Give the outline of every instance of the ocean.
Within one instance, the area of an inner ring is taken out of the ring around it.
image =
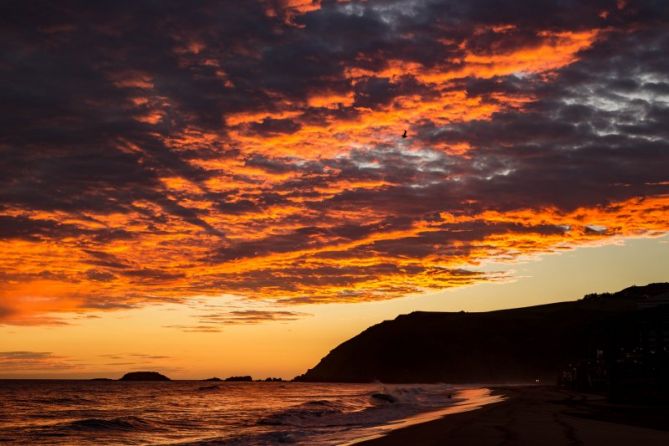
[[[248,446],[282,444],[320,446],[353,444],[362,439],[377,437],[395,428],[439,417],[447,413],[473,409],[497,399],[487,388],[444,385],[329,384],[282,382],[213,382],[195,381],[139,382],[56,380],[0,380],[0,445],[178,445],[199,446],[230,445]]]

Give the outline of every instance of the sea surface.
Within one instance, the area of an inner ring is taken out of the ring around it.
[[[474,409],[498,398],[485,388],[440,385],[328,384],[281,382],[243,383],[190,381],[146,382],[40,380],[0,380],[0,445],[236,445],[242,446],[284,444],[319,446],[352,444],[362,439],[377,437],[395,428],[436,418],[448,413]]]

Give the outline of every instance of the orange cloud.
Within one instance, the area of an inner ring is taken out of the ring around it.
[[[285,0],[194,7],[195,23],[129,16],[121,23],[96,22],[86,31],[75,25],[43,47],[19,33],[9,46],[44,57],[21,58],[7,97],[20,97],[28,91],[51,93],[6,105],[16,125],[0,143],[7,163],[0,190],[0,322],[16,324],[60,323],[64,314],[132,308],[152,302],[180,302],[192,296],[228,294],[287,303],[376,300],[500,278],[495,273],[482,273],[475,267],[488,260],[510,260],[628,237],[661,235],[667,231],[667,175],[656,167],[664,161],[661,93],[663,76],[657,69],[662,40],[649,31],[637,40],[628,37],[633,26],[619,31],[593,28],[601,12],[573,25],[559,22],[489,24],[475,16],[456,23],[422,22],[438,5],[418,5],[408,14],[367,2],[347,4],[304,0]],[[144,31],[146,39],[117,46],[118,28]],[[28,86],[43,59],[54,76]],[[89,67],[81,80],[53,67]],[[99,54],[92,55],[75,45],[98,38]],[[623,2],[604,18],[630,13]]]

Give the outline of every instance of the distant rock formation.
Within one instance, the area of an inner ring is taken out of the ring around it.
[[[277,378],[273,377],[269,377],[265,379],[264,382],[283,382],[283,379],[279,377]]]
[[[119,381],[170,381],[170,378],[157,372],[151,371],[138,371],[136,372],[130,372],[125,374]]]
[[[323,382],[438,382],[460,383],[483,382],[555,382],[566,368],[578,361],[604,361],[615,365],[630,358],[620,357],[621,351],[645,352],[648,358],[634,359],[652,364],[647,369],[665,372],[669,347],[669,304],[665,304],[669,282],[628,288],[618,293],[592,294],[576,301],[497,311],[469,313],[461,312],[415,312],[371,327],[335,348],[314,367],[294,380],[300,381]],[[656,377],[639,378],[650,382]],[[660,377],[662,383],[668,379]]]
[[[215,382],[224,381],[220,378],[216,377],[213,377],[205,379],[201,380],[203,381],[208,381]]]
[[[249,382],[253,381],[252,377],[250,376],[232,376],[225,379],[226,382]]]

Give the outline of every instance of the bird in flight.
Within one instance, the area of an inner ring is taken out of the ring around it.
[[[402,138],[407,138],[407,130],[404,130],[403,135],[402,133]]]

